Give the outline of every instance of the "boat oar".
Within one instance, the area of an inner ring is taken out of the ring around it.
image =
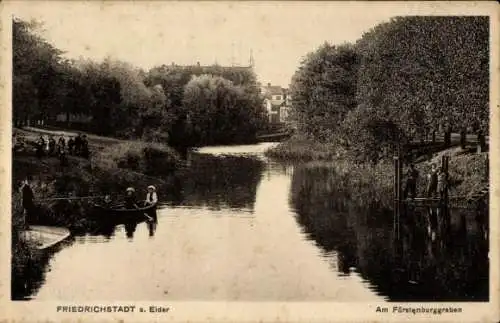
[[[148,221],[152,221],[154,219],[148,215],[146,214],[148,213],[143,213],[145,217],[146,217]]]
[[[92,199],[99,198],[103,198],[106,196],[88,196],[84,197],[60,197],[43,199],[37,200],[40,201],[47,201],[64,200],[75,200]]]

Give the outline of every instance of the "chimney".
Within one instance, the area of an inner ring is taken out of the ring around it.
[[[267,86],[270,87],[271,87],[271,83],[267,83]]]

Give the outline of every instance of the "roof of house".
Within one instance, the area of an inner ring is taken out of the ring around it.
[[[268,86],[270,85],[262,87],[262,94],[267,98],[271,98],[271,96],[276,95],[283,95],[286,93],[284,89],[280,86]]]
[[[274,95],[284,94],[282,93],[284,92],[283,89],[279,86],[270,86],[266,87],[265,86],[264,90],[267,94]]]
[[[271,107],[280,107],[285,106],[285,102],[284,102],[277,104],[271,103]]]
[[[210,65],[200,65],[196,64],[186,65],[180,65],[174,64],[168,65],[164,64],[160,67],[165,68],[175,68],[180,69],[178,68],[190,69],[194,68],[207,69],[212,70],[216,68],[226,70],[230,69],[231,70],[236,70],[240,71],[245,70],[251,70],[254,68],[251,66],[242,66],[238,65],[232,66],[225,66],[216,64]]]

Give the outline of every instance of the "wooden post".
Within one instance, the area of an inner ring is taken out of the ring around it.
[[[403,197],[402,181],[403,175],[403,160],[401,155],[401,151],[399,152],[398,161],[399,159],[398,168],[398,194],[400,205]]]
[[[485,181],[489,182],[489,156],[487,153],[485,160],[485,172],[484,177],[485,175]]]
[[[448,192],[449,168],[449,156],[442,156],[442,171],[444,172],[445,176],[445,190],[443,196],[441,197],[440,204],[442,221],[447,225],[449,221],[449,212],[448,214],[449,208],[449,196]]]
[[[442,171],[446,174],[448,174],[448,168],[449,156],[444,155],[442,156],[441,165]]]
[[[400,214],[401,184],[401,169],[400,160],[399,156],[395,156],[394,159],[394,196],[394,205],[393,216],[394,228],[396,236],[399,240],[399,222]]]

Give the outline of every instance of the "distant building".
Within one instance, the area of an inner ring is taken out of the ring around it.
[[[272,124],[279,124],[286,123],[288,119],[288,113],[290,105],[290,101],[288,98],[288,90],[279,86],[274,86],[269,83],[268,82],[267,86],[261,86],[261,92],[264,98],[264,105],[269,118],[269,122]]]
[[[172,62],[171,65],[162,65],[153,69],[163,71],[186,71],[192,74],[197,76],[205,74],[221,76],[231,80],[235,85],[239,85],[245,81],[245,77],[238,72],[253,72],[253,66],[249,65],[247,66],[241,65],[225,66],[217,64],[209,65],[202,65],[199,61],[194,64],[188,65],[178,65]]]
[[[92,116],[84,114],[69,114],[69,121],[68,118],[68,114],[64,113],[61,113],[56,116],[56,121],[59,122],[64,122],[79,123],[86,124],[91,122],[92,118]]]

